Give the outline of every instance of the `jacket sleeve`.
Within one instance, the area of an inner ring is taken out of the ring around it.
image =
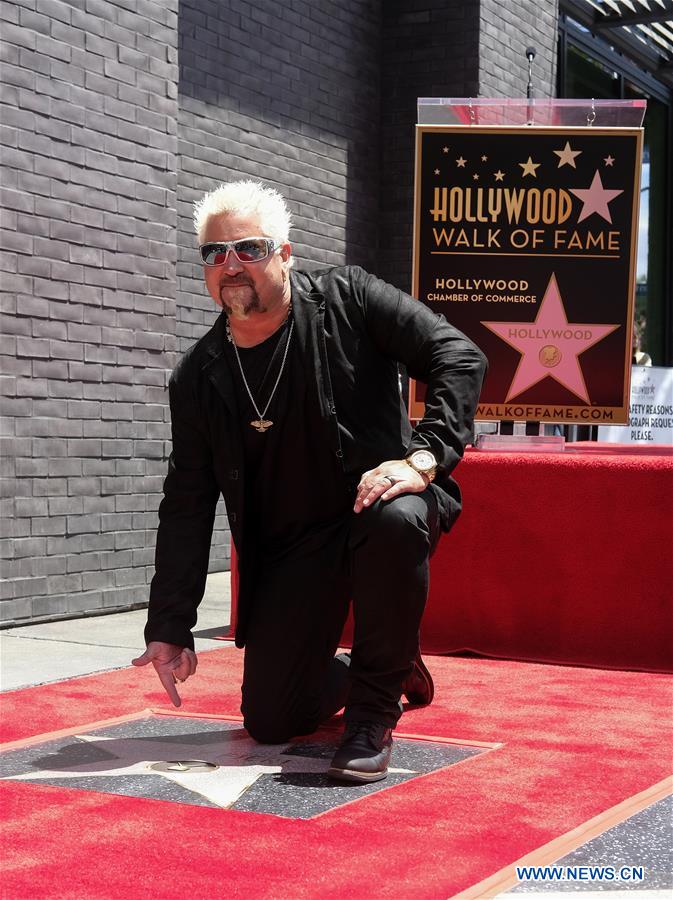
[[[211,449],[202,423],[197,417],[195,404],[185,397],[174,374],[169,385],[172,432],[172,449],[163,488],[164,495],[159,508],[159,523],[155,556],[155,574],[151,583],[148,621],[145,630],[145,641],[159,640],[193,649],[194,643],[191,631],[197,620],[197,609],[205,589],[213,526],[219,493],[213,469]]]
[[[421,302],[376,277],[355,269],[351,280],[353,292],[362,304],[367,330],[377,347],[386,355],[405,365],[410,376],[427,385],[424,416],[413,431],[407,454],[419,449],[430,449],[444,474],[449,474],[462,457],[465,446],[473,439],[473,420],[487,364],[486,358],[479,348],[460,331],[448,323],[444,316],[435,314]]]

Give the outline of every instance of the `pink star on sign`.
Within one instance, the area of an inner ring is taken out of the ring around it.
[[[578,197],[583,203],[583,207],[578,219],[578,223],[582,221],[593,213],[597,213],[610,223],[612,223],[611,215],[608,206],[611,201],[624,191],[620,190],[605,189],[602,184],[599,170],[596,170],[591,184],[588,189],[570,189],[571,193]]]
[[[481,322],[484,326],[522,354],[506,398],[506,402],[549,376],[570,390],[588,404],[590,400],[578,358],[580,354],[601,340],[620,326],[616,324],[612,325],[573,323],[568,322],[556,279],[553,272],[534,322]]]

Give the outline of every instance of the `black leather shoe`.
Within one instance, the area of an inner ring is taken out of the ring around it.
[[[419,650],[412,670],[403,683],[402,688],[402,692],[407,698],[410,703],[414,705],[430,705],[434,696],[434,683],[431,675],[424,663]]]
[[[354,722],[346,725],[343,739],[332,760],[328,773],[329,777],[343,781],[359,783],[368,783],[384,779],[387,775],[392,749],[392,729],[380,723],[374,722]]]

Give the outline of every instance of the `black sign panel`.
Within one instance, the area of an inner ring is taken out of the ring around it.
[[[596,424],[627,422],[628,406],[642,129],[419,126],[417,136],[414,278],[414,295],[466,333],[488,355],[489,369],[476,415],[480,419],[536,420]],[[422,393],[418,384],[412,392],[412,415],[417,415]]]

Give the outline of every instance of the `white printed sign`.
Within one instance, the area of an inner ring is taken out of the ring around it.
[[[598,440],[605,442],[673,445],[673,368],[633,366],[632,371],[629,414],[629,426],[598,426]]]

